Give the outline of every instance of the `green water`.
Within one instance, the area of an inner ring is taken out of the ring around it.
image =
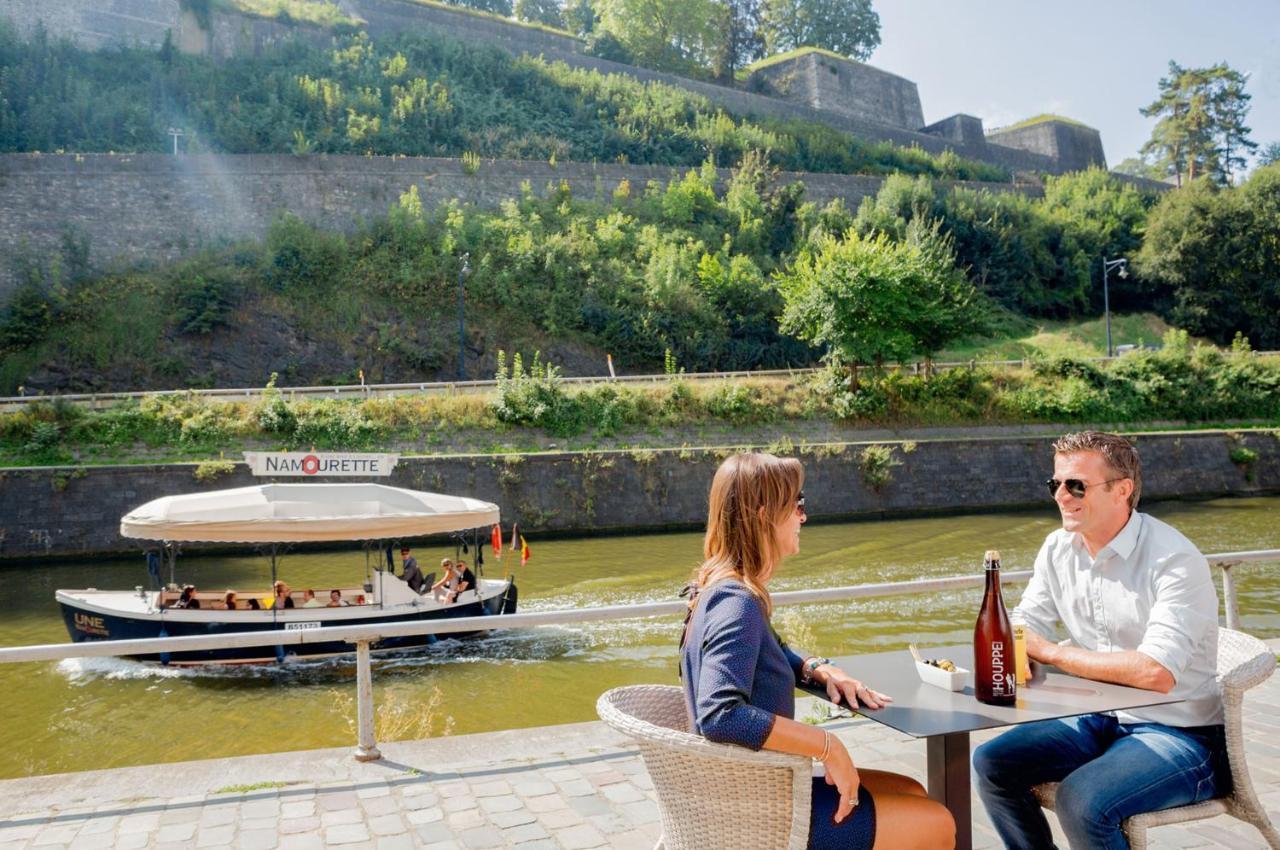
[[[0,778],[200,758],[352,745],[355,738],[349,724],[355,665],[341,660],[246,669],[175,670],[114,659],[73,660],[0,666]],[[404,737],[498,730],[594,719],[594,701],[609,686],[647,682],[674,683],[679,622],[675,617],[523,630],[467,641],[449,640],[412,655],[374,661],[376,697]],[[1008,569],[1027,569],[1044,535],[1055,527],[1055,511],[805,526],[801,554],[785,563],[771,586],[776,591],[962,574],[978,570],[984,549],[1000,548]],[[518,574],[521,610],[545,610],[673,599],[700,555],[700,534],[682,533],[573,540],[530,540],[534,558]],[[979,590],[781,608],[776,617],[780,632],[805,649],[830,655],[970,640]],[[140,559],[6,567],[0,603],[0,645],[59,643],[68,640],[53,597],[57,587],[130,588],[147,580]],[[1179,527],[1206,552],[1280,548],[1279,497],[1151,505],[1149,511]],[[1280,637],[1280,569],[1271,564],[1237,567],[1243,628],[1262,637]],[[205,588],[267,588],[269,567],[261,557],[206,557],[181,562],[179,578]],[[299,555],[284,559],[280,574],[296,588],[348,585],[364,574],[363,555],[352,552]],[[425,571],[450,551],[442,547],[416,551]],[[487,575],[501,574],[490,561]],[[891,683],[873,683],[891,693]]]

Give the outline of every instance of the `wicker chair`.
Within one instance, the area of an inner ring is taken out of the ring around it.
[[[607,725],[638,742],[642,758],[655,787],[663,832],[656,850],[739,850],[754,847],[802,850],[807,846],[810,817],[812,762],[807,758],[714,743],[690,731],[684,696],[679,687],[646,685],[617,688],[603,693],[596,704],[597,713]]]
[[[1257,826],[1272,850],[1280,850],[1280,833],[1270,821],[1253,788],[1246,762],[1242,715],[1241,710],[1245,691],[1267,679],[1276,667],[1276,654],[1257,638],[1229,629],[1219,628],[1218,668],[1224,706],[1226,741],[1234,789],[1229,795],[1189,805],[1135,815],[1125,820],[1123,827],[1132,850],[1148,850],[1147,830],[1153,827],[1180,823],[1227,814]],[[1058,783],[1046,783],[1033,787],[1033,792],[1043,807],[1054,811]]]

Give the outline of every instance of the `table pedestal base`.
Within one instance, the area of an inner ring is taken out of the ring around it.
[[[970,735],[966,731],[941,735],[932,736],[927,739],[927,788],[930,797],[946,806],[954,817],[956,829],[956,850],[972,850],[970,762]]]

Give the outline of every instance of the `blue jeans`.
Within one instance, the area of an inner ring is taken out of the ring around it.
[[[1178,728],[1152,723],[1124,724],[1111,715],[1095,714],[1021,725],[976,748],[973,758],[979,793],[997,831],[1009,850],[1046,850],[1054,846],[1047,819],[1029,789],[1043,782],[1060,781],[1056,802],[1057,816],[1073,850],[1129,850],[1120,824],[1131,815],[1205,800],[1229,792],[1230,783],[1222,726]]]

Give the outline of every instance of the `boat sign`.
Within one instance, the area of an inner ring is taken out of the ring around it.
[[[285,624],[285,630],[302,630],[317,629],[321,627],[322,623],[317,621],[308,621],[306,622],[290,622]]]
[[[398,461],[399,455],[392,453],[334,453],[304,452],[245,452],[244,457],[254,476],[281,477],[389,477]]]

